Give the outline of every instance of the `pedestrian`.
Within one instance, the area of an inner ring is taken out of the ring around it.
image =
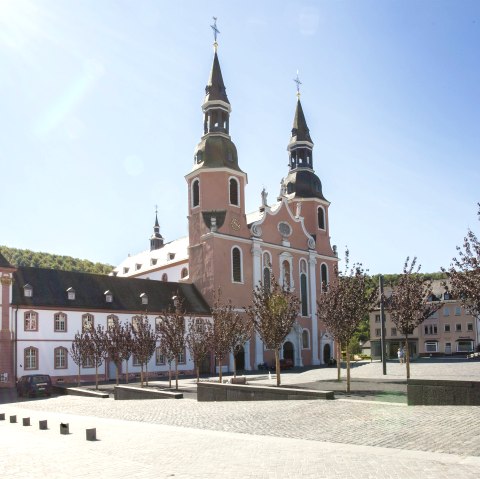
[[[400,345],[397,352],[399,363],[402,364],[403,362],[403,358],[404,356],[403,349]]]

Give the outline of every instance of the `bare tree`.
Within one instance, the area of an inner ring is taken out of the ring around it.
[[[128,376],[129,376],[128,369],[128,363],[130,358],[133,353],[133,343],[132,328],[130,324],[126,323],[122,328],[122,334],[120,338],[120,345],[119,343],[121,361],[125,361],[126,365],[126,373],[125,375],[127,385],[129,381]]]
[[[237,353],[241,350],[252,335],[253,326],[250,317],[244,316],[236,315],[230,327],[231,328],[230,335],[230,350],[233,355],[233,369],[234,377],[236,377],[237,368],[236,357]]]
[[[236,324],[238,320],[238,313],[235,312],[231,300],[229,300],[226,304],[221,301],[221,292],[219,289],[214,296],[214,302],[211,311],[213,321],[211,339],[211,348],[214,354],[219,367],[219,382],[222,382],[222,366],[225,359],[231,349],[233,341],[233,332],[232,325]]]
[[[179,357],[185,353],[185,319],[182,301],[176,296],[173,298],[174,306],[161,314],[161,320],[158,326],[160,340],[163,350],[170,359],[171,364],[171,357],[175,358],[175,376],[176,384],[175,388],[178,389],[178,367]]]
[[[246,307],[246,311],[258,333],[268,349],[273,349],[275,353],[275,362],[277,386],[281,385],[280,368],[280,349],[286,337],[291,330],[299,313],[300,300],[287,289],[282,288],[272,274],[271,287],[267,288],[260,284],[256,286],[253,292],[253,298],[252,305]]]
[[[355,263],[349,269],[349,253],[347,249],[345,256],[345,272],[342,276],[335,267],[335,276],[328,286],[320,295],[317,302],[317,316],[325,325],[337,342],[339,350],[342,345],[346,348],[347,376],[347,392],[350,392],[350,342],[363,318],[367,315],[375,302],[377,293],[375,289],[371,287],[371,281],[361,263]]]
[[[77,385],[80,386],[81,367],[87,358],[88,352],[88,345],[85,337],[85,333],[77,332],[74,337],[69,353],[75,363],[78,367]]]
[[[111,325],[109,325],[106,331],[106,350],[109,360],[113,361],[116,367],[116,384],[119,385],[119,371],[121,363],[123,359],[122,352],[122,343],[124,340],[124,329],[117,317],[114,317]]]
[[[96,328],[92,328],[88,330],[84,333],[88,352],[88,356],[92,361],[95,368],[95,388],[98,389],[98,369],[103,363],[105,359],[106,355],[106,348],[105,333],[104,328],[98,324]]]
[[[480,242],[477,236],[469,229],[465,237],[462,248],[457,246],[458,257],[453,258],[452,263],[448,270],[441,268],[447,275],[450,281],[449,286],[454,297],[460,299],[464,307],[477,319],[480,315]],[[478,210],[477,214],[480,221],[480,203],[478,203]]]
[[[190,318],[188,322],[188,332],[186,336],[186,344],[192,358],[193,358],[195,366],[197,379],[197,383],[199,382],[200,370],[200,363],[206,358],[210,351],[210,346],[212,330],[211,324],[206,318]]]
[[[149,323],[147,315],[143,315],[135,317],[135,321],[132,325],[133,353],[135,357],[141,366],[141,387],[144,387],[144,365],[145,367],[145,372],[146,384],[148,387],[148,363],[155,351],[157,342],[157,335]]]
[[[384,292],[384,303],[385,311],[389,313],[393,322],[398,330],[405,338],[406,374],[408,380],[410,377],[410,356],[408,338],[412,335],[415,328],[441,308],[443,303],[439,301],[432,302],[432,280],[425,280],[419,273],[421,268],[420,264],[416,267],[417,258],[415,256],[409,265],[410,260],[408,256],[403,267],[403,273],[399,276],[395,285],[391,285],[391,293]]]

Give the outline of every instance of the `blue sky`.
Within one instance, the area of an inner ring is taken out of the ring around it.
[[[186,175],[193,166],[193,151],[202,134],[201,106],[212,60],[212,15],[218,16],[220,62],[232,108],[230,131],[238,150],[240,166],[248,173],[247,211],[258,208],[264,186],[273,200],[278,195],[281,178],[287,174],[287,150],[296,102],[294,77],[299,69],[303,107],[314,143],[314,167],[330,205],[330,234],[341,253],[348,244],[353,261],[362,261],[371,272],[400,272],[406,256],[418,256],[423,271],[436,271],[449,263],[468,228],[480,231],[476,215],[480,180],[480,2],[474,0],[214,1],[82,0],[0,0],[0,177],[0,244],[117,264],[128,254],[147,249],[157,203],[162,235],[168,241],[187,234]]]

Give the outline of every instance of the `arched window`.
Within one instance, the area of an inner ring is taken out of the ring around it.
[[[161,280],[164,282],[167,282],[168,281],[168,277],[167,273],[163,273],[162,276]]]
[[[192,182],[192,189],[191,193],[192,197],[192,207],[196,207],[199,206],[200,200],[199,181],[200,180],[196,179]]]
[[[301,316],[308,316],[308,290],[307,271],[307,267],[306,263],[303,259],[300,263],[300,286],[301,298],[300,296],[301,302]]]
[[[328,277],[328,271],[327,266],[324,262],[321,266],[321,271],[320,269],[321,275],[321,290],[324,292],[328,290],[328,286],[329,282]]]
[[[291,275],[290,264],[288,260],[284,260],[282,263],[283,279],[283,284],[285,288],[290,289],[291,287]]]
[[[305,328],[302,332],[302,349],[308,349],[310,348],[310,344],[309,331],[306,329]]]
[[[27,331],[38,331],[38,313],[34,311],[28,311],[24,313],[24,330]]]
[[[24,369],[27,370],[35,370],[39,369],[38,358],[38,349],[33,347],[29,347],[24,350]]]
[[[67,330],[67,315],[64,313],[59,312],[54,314],[54,331],[57,332],[66,332]]]
[[[319,229],[325,229],[325,212],[322,206],[319,206],[317,210],[318,226]]]
[[[270,290],[271,286],[271,261],[269,253],[265,252],[263,255],[263,282],[264,288],[266,291]]]
[[[185,266],[183,269],[182,267],[181,273],[181,277],[182,279],[187,277],[188,275],[188,270]]]
[[[237,247],[233,247],[235,248],[232,248],[231,258],[232,262],[232,281],[235,282],[242,282],[242,265],[241,250]]]
[[[67,363],[68,357],[68,352],[66,348],[62,347],[58,347],[54,349],[54,365],[55,369],[66,369],[68,365]]]
[[[230,178],[229,183],[229,192],[230,204],[237,206],[239,206],[239,187],[238,180],[235,178]]]
[[[114,328],[116,324],[119,324],[119,320],[118,316],[114,315],[115,314],[111,314],[107,316],[107,329],[110,330]]]
[[[93,330],[94,326],[94,316],[91,314],[84,314],[82,317],[82,332],[89,331]]]

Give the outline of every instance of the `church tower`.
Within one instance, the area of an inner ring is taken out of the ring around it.
[[[299,86],[300,82],[297,75],[297,101],[290,141],[287,148],[289,155],[289,173],[283,181],[283,192],[292,206],[292,210],[299,212],[304,219],[305,227],[315,240],[317,253],[334,255],[330,244],[328,214],[328,208],[330,204],[324,196],[322,190],[322,183],[313,168],[313,148],[314,144],[311,138],[300,99]]]
[[[150,251],[156,250],[162,248],[164,245],[164,240],[160,233],[160,228],[158,220],[158,212],[156,209],[155,216],[154,232],[150,238]]]
[[[218,31],[215,23],[212,27],[215,36],[213,61],[209,78],[205,89],[206,95],[202,106],[203,116],[203,135],[194,152],[194,163],[191,172],[185,176],[188,186],[188,204],[190,277],[209,301],[212,292],[222,284],[220,271],[225,271],[225,263],[230,263],[231,245],[229,241],[231,237],[249,238],[249,232],[246,221],[245,210],[245,186],[247,182],[247,176],[241,169],[238,162],[237,149],[230,136],[230,118],[231,108],[223,79],[218,56],[218,45],[216,39]],[[215,246],[215,255],[212,254]]]

